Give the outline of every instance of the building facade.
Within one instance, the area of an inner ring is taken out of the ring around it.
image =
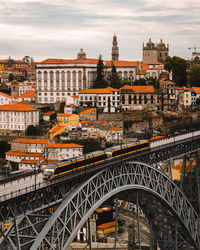
[[[0,108],[0,131],[1,133],[8,132],[12,130],[25,131],[29,125],[33,125],[35,126],[39,125],[39,117],[40,111],[37,109],[31,107],[22,103],[16,103],[18,104],[13,104],[1,105]]]
[[[161,38],[161,42],[155,45],[149,38],[149,42],[146,43],[146,47],[143,43],[143,63],[146,64],[147,64],[159,61],[160,62],[164,62],[166,57],[168,56],[169,52],[169,45],[166,46],[165,42],[164,44]]]
[[[90,105],[94,107],[101,108],[103,109],[103,112],[116,112],[116,109],[120,107],[120,93],[118,89],[110,88],[112,87],[106,87],[108,88],[98,89],[88,89],[80,92],[79,97],[79,103],[83,105]]]
[[[140,109],[138,110],[144,109],[148,106],[152,108],[152,110],[155,110],[157,103],[157,94],[156,94],[153,86],[147,86],[149,85],[143,86],[133,86],[125,85],[120,89],[121,99],[121,106],[123,110],[135,110]]]
[[[55,159],[59,161],[65,160],[69,158],[80,156],[83,154],[83,146],[81,145],[70,143],[68,144],[47,144],[45,148],[45,159],[50,160],[55,160]]]

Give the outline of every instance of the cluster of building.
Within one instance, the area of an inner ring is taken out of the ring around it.
[[[75,139],[99,139],[106,142],[119,143],[123,138],[123,125],[119,120],[115,123],[106,121],[100,114],[110,114],[114,115],[142,110],[147,112],[166,111],[192,110],[196,108],[200,97],[200,87],[187,88],[178,87],[170,80],[171,76],[164,68],[164,62],[169,52],[169,45],[167,45],[161,40],[158,44],[154,44],[150,39],[143,47],[143,61],[127,61],[119,60],[119,51],[116,34],[113,38],[112,54],[112,61],[103,60],[104,68],[104,75],[105,79],[109,79],[111,73],[112,65],[115,65],[118,76],[125,84],[119,89],[110,87],[104,88],[94,89],[93,85],[96,78],[96,74],[98,59],[87,58],[86,54],[82,48],[75,59],[49,59],[30,65],[24,61],[3,60],[0,64],[2,74],[4,74],[6,69],[18,69],[20,73],[24,69],[32,71],[34,67],[34,75],[30,74],[29,80],[22,83],[15,81],[5,83],[9,87],[11,94],[0,92],[0,134],[15,134],[24,136],[27,129],[30,125],[39,126],[41,120],[51,123],[48,139],[50,144],[58,151],[62,149],[58,145],[50,143],[59,135],[62,140],[69,141]],[[18,162],[25,161],[28,166],[27,160],[39,161],[44,155],[32,156],[26,156],[22,154],[46,154],[43,152],[18,152],[12,149],[6,156],[8,160],[12,160]],[[150,78],[159,80],[159,86],[155,88],[153,85],[133,85],[133,81]],[[67,159],[58,155],[57,160]],[[65,107],[63,109],[55,108],[56,105]],[[70,153],[66,153],[67,158],[74,155]],[[46,142],[45,150],[50,147]],[[194,61],[199,56],[195,54]],[[120,117],[123,124],[123,116]],[[138,116],[133,118],[142,118]],[[132,117],[126,117],[127,120]],[[11,144],[13,148],[13,142]]]
[[[26,169],[30,168],[34,169],[42,167],[55,162],[66,160],[66,159],[79,156],[83,154],[83,146],[81,145],[71,143],[65,144],[51,143],[46,139],[37,139],[17,138],[11,141],[11,150],[6,153],[6,160],[17,163],[20,169]]]

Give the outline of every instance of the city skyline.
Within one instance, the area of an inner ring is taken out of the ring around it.
[[[46,0],[1,0],[0,13],[1,20],[0,29],[1,34],[0,43],[0,58],[6,58],[10,56],[14,58],[19,59],[26,55],[33,57],[36,61],[48,58],[75,58],[81,47],[86,53],[88,58],[98,58],[100,53],[104,59],[111,60],[112,35],[116,33],[118,38],[119,54],[119,60],[142,60],[142,44],[148,42],[150,37],[154,43],[158,43],[162,37],[164,43],[169,43],[170,47],[169,55],[176,55],[186,59],[191,58],[192,49],[187,48],[196,46],[200,48],[200,42],[198,43],[200,35],[197,31],[200,29],[200,16],[199,18],[200,5],[199,1],[195,0],[188,2],[185,0],[178,0],[175,2],[168,0],[162,3],[158,0],[150,1],[149,0],[135,1],[126,0],[122,2],[117,0],[104,1],[96,0],[95,1],[87,0],[82,1],[76,0],[72,2],[67,0],[59,0],[55,2],[50,2]]]

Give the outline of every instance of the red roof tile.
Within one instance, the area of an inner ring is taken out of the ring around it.
[[[46,148],[83,148],[83,146],[81,145],[76,144],[72,143],[68,143],[70,144],[48,144],[47,143]]]

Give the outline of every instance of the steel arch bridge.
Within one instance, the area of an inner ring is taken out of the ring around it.
[[[125,195],[132,197],[133,199],[136,192],[139,194],[139,205],[145,213],[148,219],[152,221],[156,239],[159,243],[160,249],[175,249],[174,245],[174,238],[178,239],[178,245],[179,249],[184,249],[184,247],[192,247],[196,249],[200,249],[200,220],[193,208],[184,195],[172,181],[164,174],[160,171],[144,163],[138,162],[121,162],[98,173],[83,183],[78,186],[68,194],[48,221],[41,232],[32,237],[33,243],[29,249],[33,250],[38,249],[67,249],[79,230],[84,224],[92,213],[104,202],[111,197],[117,194],[126,191]],[[163,221],[159,220],[163,217]],[[159,217],[158,214],[163,215]]]

